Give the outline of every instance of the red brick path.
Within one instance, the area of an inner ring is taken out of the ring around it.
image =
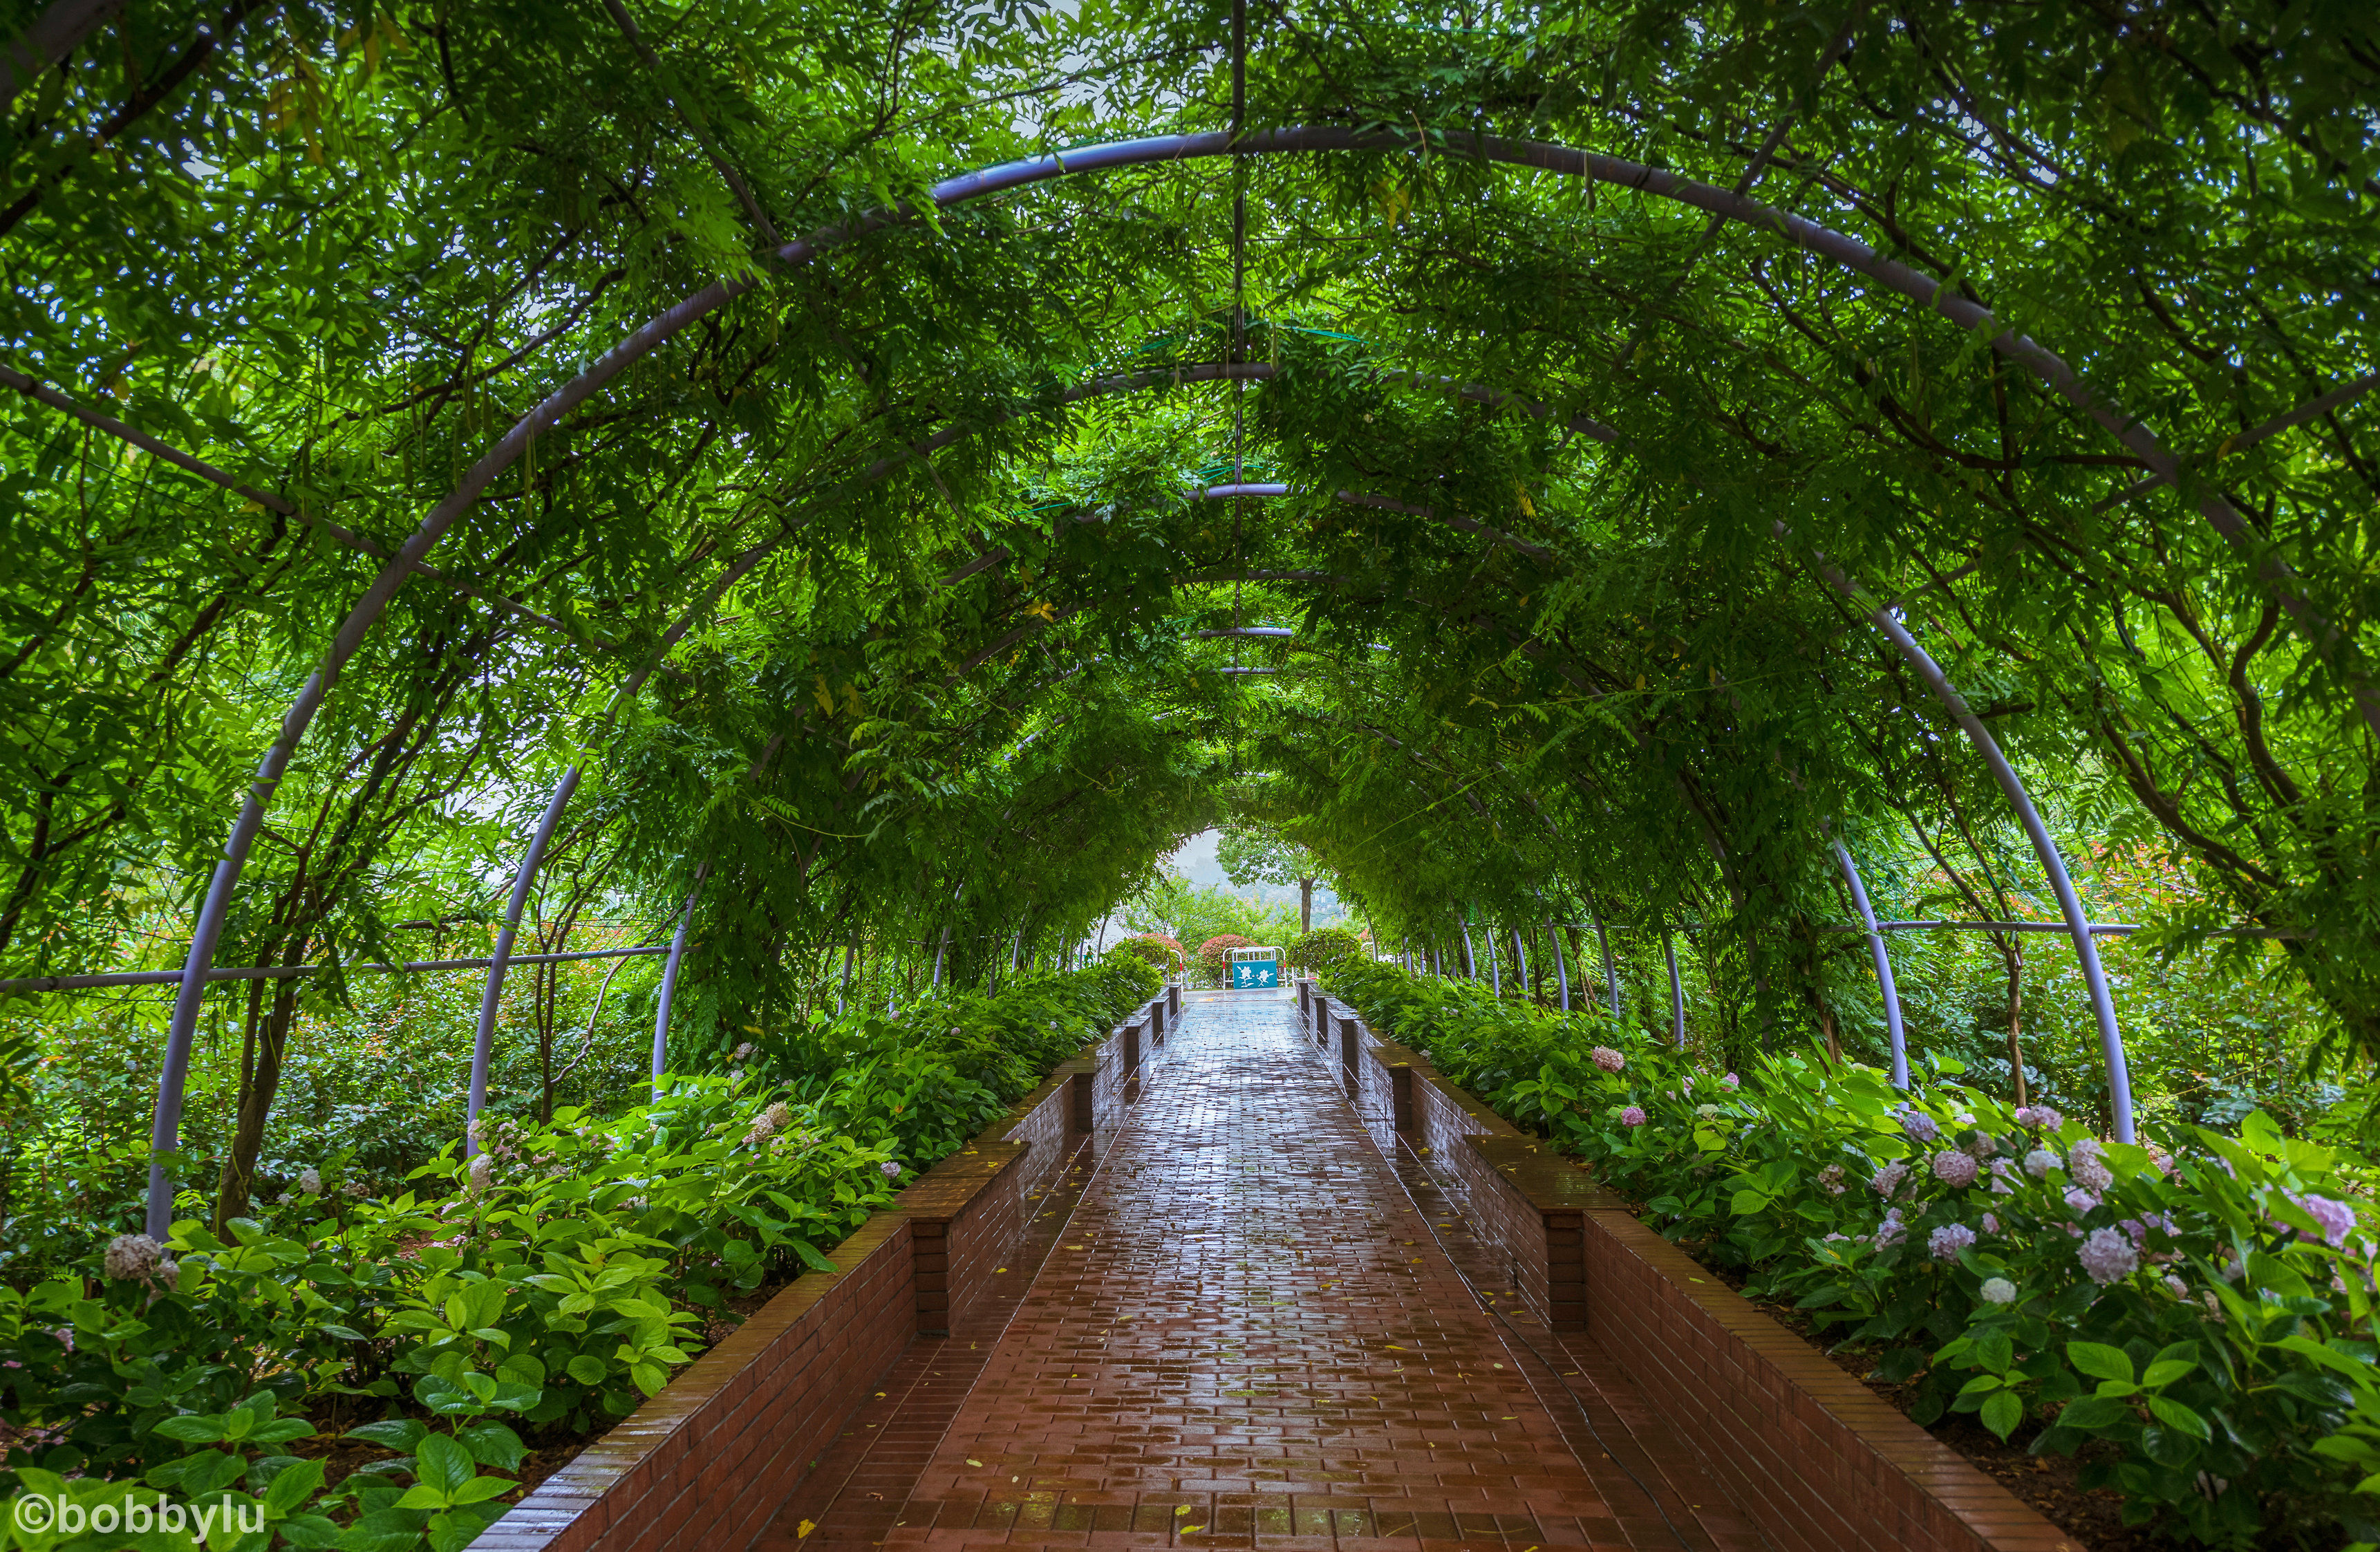
[[[1590,1546],[1731,1551],[1761,1546],[1610,1359],[1586,1340],[1491,1316],[1446,1253],[1471,1260],[1461,1223],[1409,1154],[1391,1166],[1297,1025],[1292,999],[1226,993],[1192,999],[1125,1130],[1094,1171],[1078,1157],[1010,1270],[1017,1293],[990,1302],[948,1339],[918,1341],[760,1539],[770,1552],[848,1552],[879,1546],[1258,1547],[1288,1552],[1522,1552]]]

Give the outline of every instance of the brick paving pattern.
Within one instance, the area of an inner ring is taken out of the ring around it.
[[[990,1301],[949,1337],[916,1343],[759,1540],[773,1552],[855,1552],[867,1547],[1261,1547],[1283,1552],[1543,1552],[1577,1547],[1746,1550],[1763,1545],[1609,1358],[1585,1339],[1490,1312],[1507,1291],[1475,1264],[1478,1292],[1462,1275],[1468,1236],[1418,1159],[1385,1157],[1318,1052],[1300,1037],[1291,997],[1226,993],[1191,998],[1122,1135],[1095,1168],[1081,1155],[1044,1200],[1033,1240],[1014,1259],[1016,1291]]]

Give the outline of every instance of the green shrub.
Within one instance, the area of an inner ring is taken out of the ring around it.
[[[1350,955],[1363,955],[1366,946],[1357,931],[1342,927],[1331,926],[1317,928],[1305,934],[1289,946],[1286,952],[1288,962],[1292,965],[1318,970]]]
[[[1106,957],[1125,956],[1137,958],[1154,966],[1163,975],[1169,975],[1185,961],[1180,943],[1171,936],[1151,932],[1124,939],[1108,950]]]
[[[1395,967],[1350,958],[1331,968],[1330,988],[1509,1119],[1559,1143],[1706,1261],[1745,1271],[1748,1294],[1792,1302],[1851,1341],[1882,1347],[1881,1376],[1912,1386],[1917,1422],[1969,1412],[2004,1439],[2023,1431],[2034,1453],[2069,1453],[2099,1440],[2082,1481],[2123,1492],[2127,1516],[2211,1545],[2250,1548],[2310,1531],[2373,1540],[2378,1517],[2342,1461],[2380,1470],[2380,1387],[2373,1342],[2374,1166],[2354,1153],[2287,1137],[2263,1114],[2249,1115],[2237,1136],[2178,1127],[2152,1146],[2100,1142],[2081,1124],[1964,1086],[1955,1061],[1928,1061],[1907,1095],[1864,1066],[1830,1069],[1817,1056],[1765,1057],[1749,1079],[1694,1069],[1680,1053],[1597,1012],[1557,1014],[1493,1000],[1476,983],[1415,979]]]
[[[290,1545],[458,1548],[502,1512],[514,1471],[527,1448],[516,1430],[580,1435],[629,1413],[694,1355],[705,1314],[775,1278],[832,1267],[826,1253],[916,1177],[1160,987],[1155,967],[1125,955],[1076,973],[1018,982],[996,997],[955,993],[892,1014],[856,1013],[746,1044],[729,1074],[665,1079],[661,1097],[604,1119],[566,1108],[550,1124],[483,1115],[479,1156],[466,1163],[452,1144],[413,1172],[414,1188],[387,1200],[361,1194],[341,1161],[299,1173],[299,1189],[234,1222],[229,1242],[185,1219],[165,1245],[123,1235],[98,1264],[0,1294],[0,1421],[10,1428],[7,1464],[18,1491],[121,1494],[135,1480],[184,1506],[221,1499],[264,1516]],[[298,1412],[332,1397],[379,1418],[351,1434],[399,1453],[323,1492],[323,1461],[295,1459],[284,1448],[313,1431]]]

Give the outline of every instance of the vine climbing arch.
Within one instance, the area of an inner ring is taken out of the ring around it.
[[[556,843],[611,848],[612,887],[675,940],[665,981],[701,988],[683,1061],[784,999],[794,954],[866,917],[915,948],[997,921],[1060,941],[1109,911],[1175,836],[1233,812],[1304,826],[1386,933],[1477,900],[1517,922],[1547,893],[1726,934],[1766,1043],[1834,1013],[1819,929],[1860,925],[1896,1080],[1909,1064],[1864,856],[1882,837],[2012,824],[2086,985],[2110,1130],[2133,1137],[2122,1031],[2068,855],[2119,832],[2203,869],[2205,906],[2171,931],[2259,933],[2335,1017],[2342,1052],[2380,1042],[2363,790],[2380,726],[2357,563],[2376,467],[2363,395],[2378,382],[2343,249],[2374,194],[2353,152],[2354,91],[2315,67],[2324,43],[2272,44],[2253,99],[2187,45],[2078,29],[2030,86],[1952,9],[1750,29],[1588,11],[1514,54],[1518,20],[1460,28],[1418,12],[1378,35],[1341,11],[1052,20],[1004,31],[951,14],[909,126],[844,117],[903,77],[899,44],[843,55],[791,12],[587,30],[527,20],[504,47],[401,12],[309,13],[270,42],[249,20],[124,10],[125,67],[75,51],[102,12],[66,3],[15,30],[45,90],[23,122],[7,469],[39,511],[12,596],[23,663],[117,645],[115,677],[54,675],[20,704],[5,952],[18,980],[117,967],[131,921],[188,923],[156,1075],[149,1226],[173,1221],[184,1081],[228,943],[250,967],[387,958],[398,861],[433,834],[478,855],[449,872],[492,932],[466,1113],[483,1108],[514,940]],[[2206,235],[2268,204],[2214,175],[2212,132],[2125,134],[2139,98],[2199,125],[2255,122],[2328,202],[2271,226],[2261,262]],[[126,258],[142,223],[194,233],[241,256],[186,285],[178,257]],[[1406,819],[1374,823],[1385,776],[1354,750],[1373,732],[1408,753]],[[1099,840],[1054,876],[1036,802]],[[142,71],[140,51],[197,35],[205,70]],[[285,264],[282,292],[258,279],[279,253],[336,253],[349,274]],[[2140,190],[2199,157],[2198,203]],[[245,188],[267,185],[301,220],[256,222]],[[1139,106],[1068,104],[1091,79]]]

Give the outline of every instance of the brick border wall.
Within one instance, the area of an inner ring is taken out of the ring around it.
[[[1636,1219],[1618,1199],[1436,1073],[1419,1054],[1365,1031],[1366,1072],[1352,1087],[1361,1111],[1388,1148],[1402,1135],[1458,1196],[1478,1236],[1506,1256],[1524,1301],[1555,1329],[1585,1327],[1662,1406],[1680,1437],[1699,1442],[1711,1473],[1781,1546],[1824,1552],[1852,1547],[1889,1552],[2079,1552],[2074,1540]],[[1353,1019],[1353,1012],[1300,985],[1300,1007],[1312,1036],[1320,1012]]]
[[[1127,1033],[1140,1031],[1128,1051],[1148,1061],[1148,1030],[1160,996],[1066,1063],[966,1147],[934,1166],[829,1255],[839,1270],[801,1276],[641,1407],[540,1485],[471,1545],[480,1552],[640,1552],[745,1546],[762,1531],[883,1373],[919,1334],[945,1332],[988,1292],[998,1264],[1019,1244],[1040,1196],[1079,1145],[1102,1152],[1119,1129],[1137,1073],[1127,1068]]]

